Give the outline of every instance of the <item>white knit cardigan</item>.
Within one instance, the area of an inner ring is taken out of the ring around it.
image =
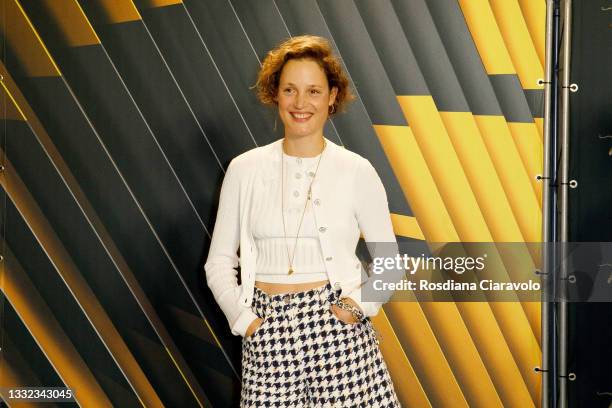
[[[361,233],[367,243],[391,242],[392,254],[397,252],[397,244],[391,221],[385,189],[375,169],[367,159],[326,139],[327,145],[323,153],[316,178],[312,185],[312,201],[322,253],[330,282],[337,289],[341,289],[340,297],[349,296],[360,306],[366,316],[375,316],[390,294],[381,301],[362,301],[361,280],[374,279],[379,275],[368,276],[355,252]],[[244,336],[249,324],[258,317],[252,310],[251,305],[254,288],[257,251],[251,231],[251,219],[258,216],[252,212],[252,204],[265,195],[272,180],[280,177],[280,162],[282,155],[282,138],[269,144],[252,149],[234,158],[229,165],[222,184],[218,211],[207,260],[204,266],[208,286],[228,321],[232,334]],[[237,280],[237,268],[240,264],[241,285]]]

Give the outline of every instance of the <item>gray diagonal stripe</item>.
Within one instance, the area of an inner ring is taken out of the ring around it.
[[[495,91],[505,117],[508,122],[512,122],[533,123],[533,118],[524,93],[517,75],[515,74],[498,74],[494,75],[488,75]]]
[[[373,124],[406,126],[406,120],[396,100],[396,95],[385,70],[378,56],[355,5],[352,1],[342,0],[326,0],[319,3],[320,9],[347,66]]]
[[[397,95],[430,95],[430,93],[416,58],[405,36],[397,16],[388,0],[381,1],[357,0],[356,4],[370,36],[387,74]]]
[[[524,93],[532,115],[535,118],[543,118],[544,110],[544,91],[541,89],[524,89]]]
[[[481,60],[462,13],[456,0],[436,0],[427,3],[435,24],[438,28],[438,32],[443,42],[468,104],[474,115],[502,115],[502,111]]]
[[[470,110],[454,70],[426,4],[424,0],[403,0],[392,2],[406,36],[409,40],[420,67],[439,111],[466,112]],[[443,25],[440,29],[446,29]]]

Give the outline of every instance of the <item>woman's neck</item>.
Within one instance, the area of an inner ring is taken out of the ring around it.
[[[324,145],[324,136],[317,136],[315,137],[306,137],[295,139],[284,137],[282,144],[284,153],[290,156],[305,157],[315,157],[322,153]]]

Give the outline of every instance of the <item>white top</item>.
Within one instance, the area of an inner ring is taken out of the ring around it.
[[[326,139],[327,145],[312,187],[313,213],[318,227],[317,233],[328,276],[333,287],[341,291],[340,297],[347,296],[354,300],[368,317],[375,316],[383,305],[392,296],[392,291],[367,292],[363,292],[362,285],[369,287],[382,278],[387,282],[400,282],[403,276],[404,270],[387,270],[380,274],[368,274],[356,255],[357,244],[361,233],[368,246],[371,257],[394,257],[398,255],[398,248],[391,221],[385,189],[375,169],[368,160]],[[280,175],[283,138],[269,144],[254,148],[235,157],[229,164],[222,184],[218,210],[207,260],[204,266],[207,284],[228,321],[232,334],[244,336],[248,325],[258,317],[252,308],[258,251],[252,229],[261,202],[265,201]]]
[[[317,227],[312,206],[314,201],[307,199],[308,188],[315,174],[320,155],[313,157],[304,157],[290,156],[283,152],[285,189],[284,204],[284,213],[286,233],[286,240],[281,213],[281,177],[271,182],[264,199],[259,203],[255,213],[257,217],[252,220],[252,232],[257,250],[256,273],[255,280],[274,283],[300,283],[320,281],[328,279],[319,241]],[[293,273],[288,275],[289,261],[292,257]],[[304,211],[304,217],[298,233],[298,226]],[[279,162],[278,171],[280,175],[281,167]],[[321,161],[326,159],[324,153]],[[298,238],[296,243],[296,233]]]

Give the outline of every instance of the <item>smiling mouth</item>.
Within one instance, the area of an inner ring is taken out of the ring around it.
[[[291,112],[290,114],[294,120],[300,122],[304,122],[310,119],[310,117],[314,114],[310,113],[303,113]]]

